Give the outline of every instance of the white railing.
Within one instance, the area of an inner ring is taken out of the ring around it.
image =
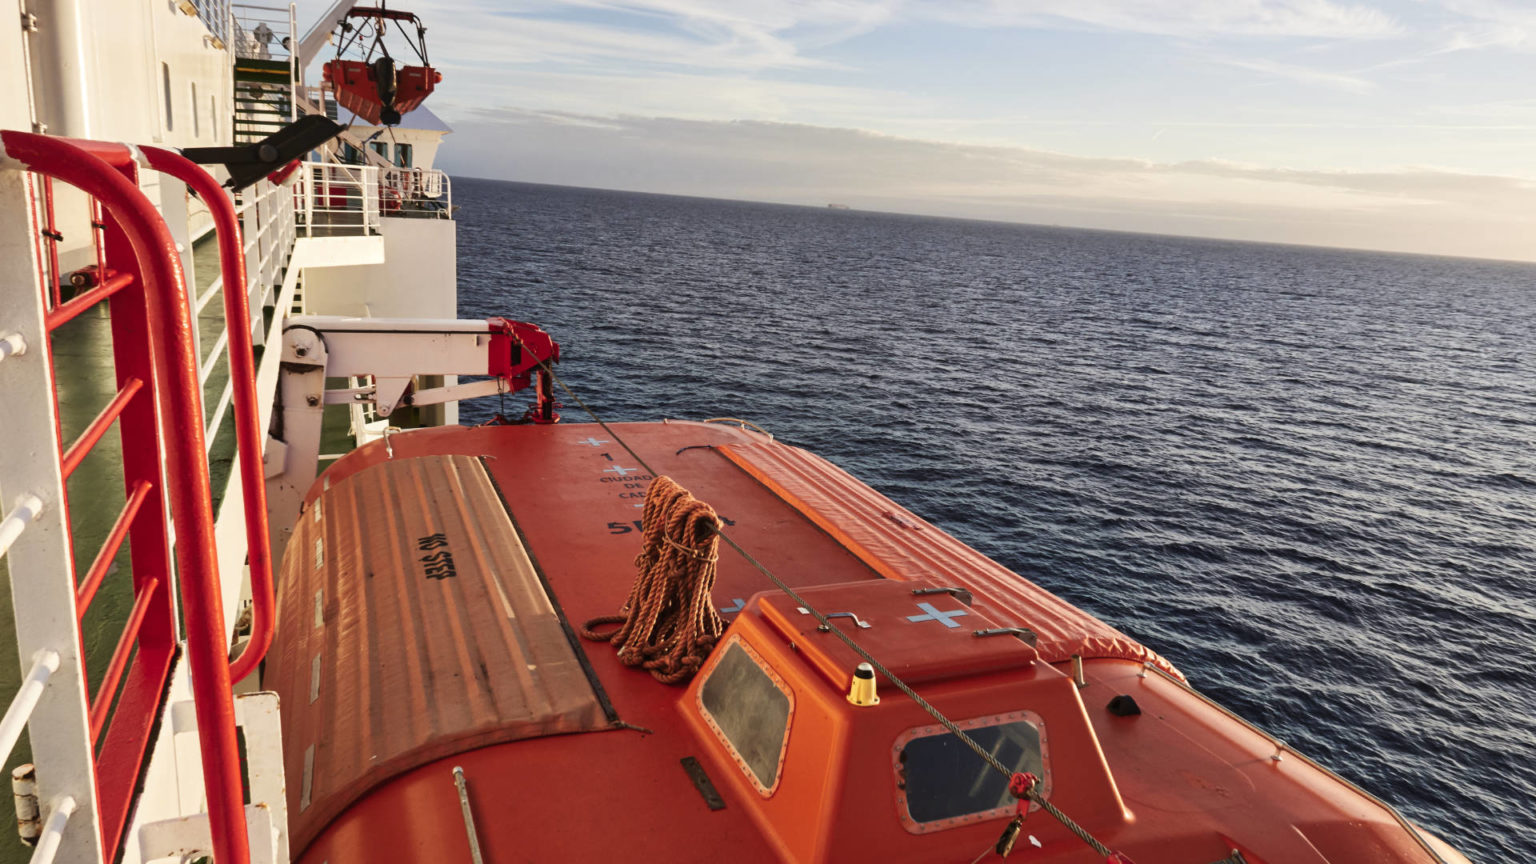
[[[292,183],[280,185],[264,179],[237,194],[236,211],[241,220],[247,279],[247,300],[253,327],[252,339],[256,345],[263,342],[263,307],[272,304],[274,292],[282,274],[297,235],[294,201],[297,192]],[[228,374],[228,329],[224,321],[210,347],[198,345],[200,383],[205,387],[216,373],[224,372],[225,380],[219,396],[211,401],[214,406],[205,426],[205,447],[211,452],[224,422],[231,413],[234,383]],[[194,300],[194,314],[200,317],[222,294],[225,285],[220,274]]]
[[[300,184],[297,213],[300,233],[305,237],[346,236],[368,236],[380,233],[380,194],[379,171],[376,167],[314,162],[305,162],[302,167],[303,177]]]
[[[51,807],[51,813],[34,849],[30,864],[53,864],[58,853],[68,821],[78,806],[72,796],[64,795],[55,800]]]
[[[0,521],[0,558],[4,555],[29,524],[42,512],[43,502],[35,495],[28,494],[20,497],[12,511]]]
[[[299,109],[295,98],[301,74],[294,59],[296,36],[296,13],[293,5],[271,6],[236,4],[230,7],[230,27],[238,74],[241,66],[260,67],[270,61],[286,68],[286,81],[242,79],[236,83],[235,108],[236,140],[260,140],[284,124],[298,119]],[[276,68],[266,67],[267,72],[277,72]]]
[[[199,18],[213,36],[226,45],[229,41],[230,17],[230,5],[229,0],[195,0],[194,4]]]
[[[405,168],[396,168],[387,172],[383,180],[381,207],[385,216],[400,217],[452,219],[451,180],[443,171],[435,169]]]
[[[103,861],[92,751],[93,740],[83,670],[68,526],[64,514],[64,478],[60,460],[40,455],[61,452],[52,367],[48,356],[43,287],[45,270],[40,254],[0,255],[0,337],[14,338],[26,351],[12,351],[0,365],[0,402],[12,408],[6,414],[0,458],[0,554],[11,575],[15,640],[23,661],[32,664],[0,725],[0,750],[8,756],[28,718],[33,763],[46,767],[38,787],[45,797],[38,804],[47,828],[39,839],[38,860]],[[40,208],[37,187],[16,171],[0,171],[0,200],[37,212]],[[0,249],[35,250],[34,218],[0,219]],[[72,824],[67,836],[61,831],[66,820]]]
[[[293,6],[271,6],[247,4],[234,4],[229,7],[232,12],[235,53],[240,58],[268,60],[290,60],[292,55],[295,25]]]
[[[11,755],[42,694],[49,678],[58,670],[61,659],[57,652],[50,649],[42,649],[37,652],[29,672],[0,723],[0,764],[8,764]]]

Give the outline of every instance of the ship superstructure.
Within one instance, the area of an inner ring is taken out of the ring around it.
[[[431,165],[447,127],[418,102],[437,84],[422,48],[417,67],[337,55],[322,79],[309,74],[347,27],[419,24],[406,12],[339,3],[301,33],[291,6],[27,1],[21,32],[0,37],[0,76],[26,83],[0,98],[0,396],[8,411],[0,454],[0,550],[11,579],[23,680],[0,728],[0,753],[29,730],[33,764],[16,776],[18,814],[40,861],[146,861],[600,860],[621,847],[635,860],[966,861],[1016,854],[1049,862],[1465,862],[1464,858],[1377,800],[1200,696],[1167,659],[998,565],[824,461],[742,422],[572,423],[579,400],[555,375],[560,345],[536,325],[507,319],[458,321],[451,181]],[[527,414],[482,428],[457,427],[457,400],[523,390],[533,395]],[[327,140],[286,154],[284,139],[335,122]]]
[[[154,404],[169,401],[150,365],[154,284],[122,227],[129,218],[60,176],[22,168],[19,143],[0,151],[0,332],[0,391],[12,409],[0,449],[1,547],[12,587],[24,686],[0,733],[7,755],[26,725],[35,769],[21,785],[40,810],[22,831],[58,861],[157,860],[207,846],[214,795],[205,793],[199,755],[199,695],[190,675],[192,608],[172,584],[171,537],[187,547],[185,528],[168,513],[182,467],[157,427]],[[282,473],[284,442],[268,436],[281,352],[274,350],[289,314],[452,319],[455,314],[455,238],[449,177],[432,167],[436,141],[449,131],[434,117],[428,130],[357,128],[235,194],[213,189],[231,205],[238,234],[218,236],[207,187],[198,191],[144,158],[149,150],[253,145],[305,114],[336,115],[335,94],[309,68],[333,48],[326,38],[351,3],[339,4],[301,32],[292,6],[198,3],[29,2],[19,27],[0,35],[0,75],[13,84],[0,99],[0,128],[80,141],[132,142],[142,147],[98,147],[92,155],[127,180],[163,225],[173,268],[185,274],[192,325],[168,337],[191,344],[193,392],[202,401],[201,458],[211,491],[209,530],[219,540],[206,617],[220,621],[218,644],[244,643],[250,602],[245,475],[235,455],[238,376],[229,346],[243,343],[258,411],[255,470]],[[252,860],[288,861],[276,699],[256,692],[230,702],[243,739],[248,803]],[[251,326],[245,339],[227,327],[232,270],[220,266],[220,241],[232,243],[246,282],[230,308],[244,307]],[[336,441],[383,435],[370,400],[343,406]],[[454,422],[450,404],[421,415],[419,422]],[[79,152],[63,149],[53,157],[68,171]],[[369,393],[375,382],[358,379],[354,390]]]

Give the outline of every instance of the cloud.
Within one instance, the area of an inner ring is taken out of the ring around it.
[[[1266,76],[1312,86],[1318,86],[1356,94],[1366,94],[1376,89],[1376,84],[1370,80],[1355,74],[1326,71],[1312,67],[1257,58],[1248,58],[1211,56],[1207,58],[1209,62],[1259,73]]]
[[[1532,259],[1528,239],[1536,228],[1536,183],[1509,177],[1471,175],[1420,168],[1367,172],[1299,171],[1204,160],[1168,163],[1132,159],[1088,158],[1023,148],[979,146],[881,135],[852,129],[755,121],[719,122],[657,117],[587,117],[509,109],[485,113],[459,126],[462,134],[444,157],[450,171],[528,181],[805,204],[846,203],[858,208],[1154,232],[1491,257]]]
[[[1188,37],[1233,36],[1318,37],[1341,39],[1378,38],[1398,35],[1405,29],[1394,17],[1371,6],[1316,0],[1036,0],[1027,4],[1003,0],[934,0],[925,10],[940,19],[980,26],[1055,27],[1067,26]]]

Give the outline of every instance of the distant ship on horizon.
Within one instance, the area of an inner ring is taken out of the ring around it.
[[[829,203],[825,206],[830,209],[841,210],[849,210],[851,209],[850,205],[838,203]]]

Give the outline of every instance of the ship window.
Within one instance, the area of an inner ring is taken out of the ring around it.
[[[699,691],[699,706],[704,718],[760,793],[770,796],[778,784],[793,707],[792,695],[782,680],[738,637],[733,637],[720,652]]]
[[[938,725],[909,730],[898,738],[895,749],[895,769],[903,823],[910,832],[923,833],[1013,814],[1017,805],[1007,789],[1009,778],[998,773],[956,736]],[[1032,712],[1016,712],[980,718],[958,724],[974,741],[998,759],[1011,772],[1030,772],[1040,778],[1048,795],[1050,782],[1042,723]]]
[[[413,158],[412,145],[405,143],[397,143],[395,146],[395,164],[400,167],[407,168],[413,167]]]
[[[174,126],[173,109],[173,99],[171,79],[171,74],[168,63],[162,62],[163,89],[165,113],[164,119],[166,131],[172,131]]]

